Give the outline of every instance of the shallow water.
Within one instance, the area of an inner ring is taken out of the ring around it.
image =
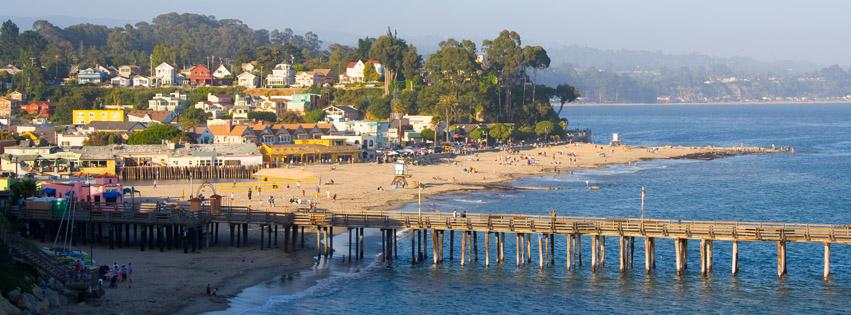
[[[574,272],[564,271],[564,237],[556,238],[556,265],[540,272],[535,264],[518,270],[514,265],[513,240],[506,236],[507,264],[485,268],[482,260],[462,268],[456,260],[435,268],[430,264],[411,266],[409,240],[403,236],[399,242],[399,261],[386,265],[370,260],[354,267],[343,264],[340,254],[329,264],[293,276],[292,280],[261,284],[240,294],[225,313],[268,314],[284,312],[331,313],[563,313],[598,311],[613,313],[676,312],[691,311],[715,313],[843,313],[851,311],[846,299],[851,295],[851,246],[837,245],[832,246],[832,280],[822,281],[822,247],[818,244],[789,244],[788,249],[788,276],[779,280],[776,275],[776,249],[774,243],[740,243],[740,272],[736,278],[730,276],[730,243],[715,241],[714,273],[705,279],[699,275],[698,241],[691,241],[687,274],[675,276],[672,240],[657,240],[657,271],[647,276],[643,270],[643,242],[636,240],[635,270],[622,274],[617,271],[617,239],[608,240],[606,270],[597,274],[590,272],[590,239],[585,238],[585,266]],[[619,132],[624,143],[635,145],[792,145],[796,154],[748,155],[708,161],[684,160],[651,161],[552,176],[521,179],[515,185],[561,187],[557,190],[479,192],[435,197],[423,205],[424,212],[435,209],[477,212],[507,212],[543,214],[554,208],[562,215],[621,217],[639,217],[640,186],[648,190],[645,216],[670,219],[743,220],[851,224],[851,105],[807,105],[753,106],[717,105],[697,106],[627,106],[565,108],[572,127],[593,129],[598,142],[607,142],[612,132]],[[598,191],[583,190],[586,180],[603,187]],[[337,237],[336,249],[344,249],[345,237]],[[381,245],[371,242],[373,254]],[[405,207],[415,211],[416,203]]]

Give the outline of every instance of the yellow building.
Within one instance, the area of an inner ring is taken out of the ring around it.
[[[356,162],[360,160],[361,151],[359,147],[346,145],[344,140],[328,139],[304,139],[302,140],[295,140],[296,144],[286,144],[272,145],[264,144],[260,149],[263,156],[264,162],[271,166],[276,166],[295,163],[326,163],[349,162]]]
[[[10,190],[11,186],[15,183],[15,179],[10,177],[0,177],[0,191],[6,191]]]
[[[124,111],[120,109],[104,109],[102,110],[73,110],[73,123],[77,125],[87,124],[94,121],[100,121],[121,122],[125,121]]]
[[[85,176],[116,176],[116,164],[114,158],[108,158],[106,159],[101,159],[81,160],[79,166],[79,171],[80,175]]]

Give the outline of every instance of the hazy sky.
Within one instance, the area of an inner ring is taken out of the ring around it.
[[[671,53],[687,53],[696,52],[719,56],[748,56],[767,61],[780,60],[798,60],[829,64],[851,65],[851,1],[843,0],[598,0],[581,1],[555,0],[497,0],[479,1],[457,0],[404,0],[388,1],[366,0],[326,0],[304,1],[270,0],[214,0],[192,1],[156,0],[135,1],[93,0],[5,0],[0,15],[32,17],[66,16],[128,20],[148,20],[164,12],[199,13],[242,20],[254,28],[292,28],[298,32],[315,31],[321,38],[337,40],[384,33],[388,25],[398,30],[401,36],[424,38],[489,38],[506,28],[518,31],[525,41],[549,45],[558,44],[577,44],[596,48],[654,50]]]

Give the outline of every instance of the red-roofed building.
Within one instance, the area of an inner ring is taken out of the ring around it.
[[[190,72],[189,77],[190,85],[195,87],[200,86],[207,86],[212,84],[212,75],[210,69],[203,65],[198,64],[190,68]]]
[[[21,111],[25,113],[35,115],[41,118],[49,118],[53,113],[56,107],[54,103],[50,102],[31,102],[21,106]]]

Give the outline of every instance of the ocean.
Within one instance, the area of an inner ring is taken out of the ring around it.
[[[643,242],[636,239],[635,270],[618,273],[616,238],[607,243],[607,264],[602,272],[590,272],[590,246],[584,246],[584,264],[578,271],[566,272],[564,265],[565,237],[556,237],[556,265],[539,272],[537,263],[518,269],[514,264],[513,239],[507,236],[506,264],[484,268],[483,260],[461,268],[457,258],[435,268],[430,262],[412,266],[408,238],[402,235],[399,244],[399,259],[386,265],[370,257],[360,264],[346,265],[338,254],[330,263],[250,287],[231,300],[230,309],[215,314],[276,314],[280,313],[355,314],[397,313],[407,314],[558,313],[598,312],[613,313],[675,313],[688,312],[723,313],[845,313],[851,311],[851,246],[835,244],[832,248],[832,277],[827,281],[822,279],[823,247],[819,244],[788,244],[788,275],[780,280],[776,273],[776,245],[744,242],[739,245],[739,275],[730,276],[730,242],[714,242],[714,272],[707,277],[700,276],[697,240],[689,242],[689,268],[682,277],[675,274],[672,240],[657,240],[657,269],[649,276],[643,269]],[[607,143],[615,131],[626,145],[794,146],[795,154],[745,155],[713,160],[659,160],[517,180],[515,186],[558,186],[558,190],[491,191],[438,196],[423,203],[423,210],[544,214],[554,208],[561,215],[609,217],[639,217],[641,186],[647,190],[645,216],[649,218],[851,224],[851,104],[781,104],[772,105],[700,105],[566,107],[562,115],[569,119],[571,128],[590,128],[597,143]],[[374,231],[366,251],[374,256],[381,249]],[[603,188],[595,191],[584,190],[586,180]],[[346,239],[338,236],[335,248],[344,248]],[[403,210],[416,210],[417,204],[408,204]]]

